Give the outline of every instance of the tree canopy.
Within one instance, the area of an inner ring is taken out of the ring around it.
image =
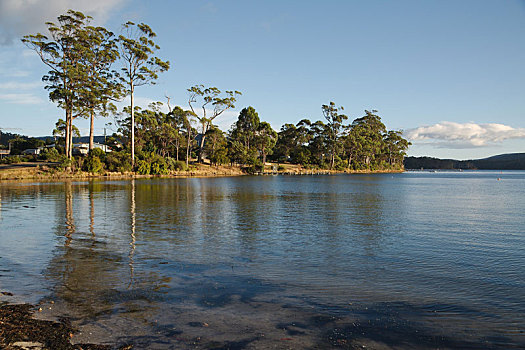
[[[154,55],[156,51],[161,48],[152,40],[157,36],[147,24],[141,23],[139,24],[129,21],[123,25],[123,32],[119,37],[120,54],[122,62],[122,72],[121,81],[128,86],[127,93],[130,97],[131,129],[130,133],[131,137],[131,153],[132,163],[134,163],[135,157],[135,134],[134,97],[135,87],[150,84],[155,84],[155,81],[158,77],[158,73],[166,71],[171,67],[169,61],[163,61]]]

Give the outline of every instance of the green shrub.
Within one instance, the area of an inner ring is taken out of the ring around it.
[[[169,170],[176,171],[185,171],[188,169],[185,162],[180,160],[178,161],[173,158],[169,157],[167,157],[166,160],[166,162],[168,165]]]
[[[104,169],[103,163],[102,162],[98,156],[90,155],[84,160],[82,169],[85,171],[92,173],[102,173]]]
[[[298,152],[292,155],[292,162],[295,163],[305,166],[310,164],[311,153],[308,149],[304,148]]]
[[[262,164],[254,164],[256,165],[251,165],[242,167],[241,170],[246,173],[250,174],[254,174],[262,171]]]
[[[18,155],[14,155],[16,156],[9,157],[8,160],[8,164],[17,164],[22,162],[22,156]]]
[[[137,173],[142,175],[146,175],[150,174],[151,168],[151,166],[149,162],[148,161],[139,159],[139,160],[136,161],[136,169]]]
[[[55,144],[55,147],[54,147],[58,152],[60,154],[65,154],[65,146],[60,144]]]
[[[22,161],[20,156],[16,155],[14,156],[10,156],[6,157],[1,160],[1,164],[16,164],[21,162]]]
[[[104,161],[106,157],[106,154],[102,149],[98,148],[92,148],[94,149],[90,150],[88,156],[94,156],[98,157],[101,161]]]
[[[120,160],[117,153],[111,153],[106,156],[105,164],[108,171],[115,172],[119,171],[118,169],[120,165]]]
[[[342,171],[346,169],[347,167],[347,162],[343,161],[340,157],[336,155],[334,159],[334,169],[340,171]]]
[[[58,162],[59,163],[57,167],[58,169],[63,171],[64,170],[72,167],[74,158],[72,156],[72,160],[70,160],[64,155],[60,155]]]
[[[24,156],[20,156],[21,161],[24,162],[32,162],[37,161],[38,157],[37,155],[22,155]]]
[[[131,159],[131,155],[126,152],[113,152],[107,154],[105,159],[106,169],[112,172],[129,172],[133,170]]]
[[[155,175],[164,175],[169,174],[169,170],[168,165],[163,157],[159,156],[157,156],[152,160],[150,168],[150,174]]]
[[[141,147],[137,145],[135,151],[135,159],[144,160],[150,157],[150,152],[143,151]]]
[[[48,161],[55,162],[59,160],[60,156],[60,155],[57,149],[53,147],[53,148],[43,148],[40,154],[40,159]]]
[[[210,161],[214,164],[218,164],[220,165],[224,164],[227,164],[231,161],[228,157],[228,152],[227,148],[223,147],[214,152],[214,154],[210,157]]]
[[[72,170],[74,171],[83,170],[84,168],[85,159],[87,159],[87,158],[80,156],[78,157],[72,158]]]

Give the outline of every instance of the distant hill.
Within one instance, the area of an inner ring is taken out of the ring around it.
[[[22,135],[6,132],[4,132],[0,130],[0,145],[7,147],[10,140],[15,139],[18,137],[22,137],[27,139],[27,136],[20,136]]]
[[[73,137],[73,143],[89,143],[89,136],[82,136],[80,137]],[[41,137],[36,137],[34,138],[39,139],[45,141],[49,141],[54,140],[54,136],[39,136]],[[94,136],[94,142],[97,143],[104,144],[104,136]]]
[[[428,157],[405,157],[404,164],[406,169],[456,169],[473,170],[477,169],[482,170],[525,170],[525,153],[512,153],[493,156],[488,158],[471,160],[465,160],[443,159]]]

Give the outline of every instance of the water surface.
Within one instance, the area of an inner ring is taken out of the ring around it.
[[[161,179],[118,181],[86,181],[0,184],[0,290],[16,294],[4,300],[40,303],[46,317],[68,316],[80,331],[73,341],[94,341],[111,344],[133,343],[142,348],[164,349],[185,347],[220,348],[288,348],[350,346],[417,348],[515,348],[524,347],[525,291],[525,172],[409,172],[404,174]]]

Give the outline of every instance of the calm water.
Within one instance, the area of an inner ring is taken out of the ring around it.
[[[294,176],[172,179],[39,183],[0,183],[0,291],[13,292],[14,297],[2,296],[2,301],[39,303],[45,317],[68,317],[80,331],[73,341],[115,344],[133,343],[139,348],[163,349],[193,347],[201,348],[315,348],[364,345],[371,348],[384,346],[402,348],[525,348],[525,172],[419,172],[390,175]]]

